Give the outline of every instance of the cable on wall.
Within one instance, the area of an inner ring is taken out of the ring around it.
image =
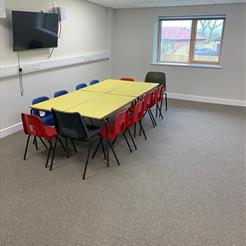
[[[62,24],[61,17],[60,8],[59,7],[55,7],[55,8],[57,11],[59,24],[59,28],[58,39],[58,41],[60,37],[62,32]],[[53,47],[48,57],[49,60],[53,54],[55,48]]]
[[[52,55],[54,51],[54,49],[53,47],[48,57],[49,60]]]
[[[20,62],[20,55],[18,50],[17,54],[18,58],[18,72],[19,78],[20,92],[21,96],[25,95],[24,94],[24,89],[22,77],[23,73],[22,74],[23,70],[21,67]]]

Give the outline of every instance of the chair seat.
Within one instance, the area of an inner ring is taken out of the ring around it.
[[[46,132],[46,137],[44,137],[48,140],[52,140],[51,139],[57,136],[57,133],[55,128],[47,126],[44,126],[45,134]]]
[[[54,121],[53,116],[51,113],[48,113],[47,115],[41,118],[42,123],[45,125],[54,125]]]
[[[96,135],[100,132],[101,128],[101,127],[94,126],[90,125],[87,125],[87,129],[89,134],[88,133],[89,137],[91,137]]]

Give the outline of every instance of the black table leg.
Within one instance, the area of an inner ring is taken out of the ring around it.
[[[107,167],[109,167],[109,137],[108,126],[108,122],[106,118],[104,121],[106,129],[106,153],[107,163]]]

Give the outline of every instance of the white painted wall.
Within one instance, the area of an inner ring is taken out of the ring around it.
[[[211,97],[216,98],[229,99],[220,101],[225,102],[234,100],[235,104],[245,101],[245,72],[246,68],[245,64],[246,22],[246,4],[235,4],[233,5],[223,5],[203,6],[183,7],[132,9],[116,10],[114,21],[115,40],[114,55],[114,77],[119,77],[128,75],[132,76],[141,81],[145,78],[145,74],[149,71],[164,71],[167,75],[167,83],[169,92],[177,94],[181,94],[181,98],[185,96],[187,100],[190,95],[196,95],[192,99],[200,98],[208,101]],[[170,16],[213,15],[216,14],[227,14],[222,59],[222,69],[192,68],[188,67],[166,66],[151,65],[153,45],[154,19],[157,16]]]
[[[81,81],[86,82],[94,78],[98,78],[102,80],[106,78],[118,78],[124,75],[134,76],[137,80],[143,80],[147,71],[154,70],[167,72],[168,81],[168,91],[179,95],[193,95],[199,99],[202,95],[207,100],[212,97],[230,100],[241,101],[245,100],[245,74],[246,10],[246,4],[206,6],[139,9],[112,10],[81,0],[57,0],[58,5],[66,8],[67,14],[67,20],[62,23],[62,34],[59,44],[53,55],[53,59],[81,55],[90,52],[100,52],[109,51],[112,59],[105,61],[50,70],[27,74],[23,78],[25,92],[22,98],[19,93],[19,82],[18,77],[0,78],[0,137],[19,129],[20,113],[29,111],[29,106],[33,98],[42,95],[52,96],[54,91],[60,89],[74,90],[76,84]],[[223,69],[210,69],[162,66],[150,65],[152,59],[154,17],[161,15],[206,15],[208,14],[226,14],[227,18],[223,51],[222,63]],[[6,20],[0,18],[0,66],[17,64],[17,54],[12,51],[12,35],[10,17]],[[28,0],[6,0],[6,6],[10,16],[10,10],[45,11],[51,11],[53,1],[49,0],[36,1]],[[21,62],[46,60],[49,54],[50,49],[40,49],[21,53]]]
[[[38,96],[45,95],[52,97],[54,91],[60,89],[75,90],[75,85],[79,82],[87,82],[92,79],[97,78],[102,80],[111,76],[111,71],[112,65],[110,60],[80,65],[72,66],[60,69],[48,70],[24,75],[23,79],[24,87],[24,97],[20,96],[19,89],[19,81],[17,77],[2,78],[0,81],[0,132],[2,136],[9,131],[5,129],[21,122],[20,115],[21,112],[28,112],[32,99]],[[82,55],[89,52],[98,52],[111,51],[112,43],[112,35],[113,11],[109,9],[81,0],[56,0],[58,5],[66,8],[67,16],[67,20],[62,22],[62,34],[58,45],[53,54],[52,59]],[[52,10],[52,1],[48,0],[37,1],[27,0],[10,0],[5,1],[8,14],[8,19],[0,19],[0,66],[17,64],[17,53],[12,51],[12,32],[11,25],[10,10],[41,11],[47,12]],[[47,59],[49,55],[50,49],[40,49],[29,51],[21,52],[21,62],[38,61]]]

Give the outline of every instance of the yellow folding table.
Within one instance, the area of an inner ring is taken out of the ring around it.
[[[102,93],[107,93],[113,90],[121,87],[124,86],[124,82],[123,81],[113,80],[106,80],[99,83],[89,86],[85,87],[79,90],[82,91],[86,91]]]
[[[78,90],[64,95],[56,98],[53,98],[49,100],[39,103],[30,106],[33,110],[34,109],[46,111],[51,111],[52,108],[62,111],[66,111],[71,108],[83,103],[88,102],[93,99],[98,97],[102,94],[99,94],[95,92],[90,92]]]
[[[129,104],[136,99],[132,98],[134,97],[127,96],[108,94],[99,94],[99,96],[87,102],[83,103],[80,104],[65,111],[70,112],[76,112],[80,113],[80,115],[85,117],[99,120],[103,120],[121,108]]]
[[[83,88],[79,91],[86,91],[103,93],[110,94],[121,95],[134,97],[138,97],[150,91],[159,85],[159,84],[155,83],[141,82],[134,81],[134,82],[119,80],[109,79],[101,82],[97,84]]]
[[[126,82],[125,85],[122,86],[118,88],[113,89],[113,90],[107,93],[117,95],[122,95],[134,97],[139,97],[148,92],[152,90],[158,86],[160,84],[154,83],[136,82]]]

